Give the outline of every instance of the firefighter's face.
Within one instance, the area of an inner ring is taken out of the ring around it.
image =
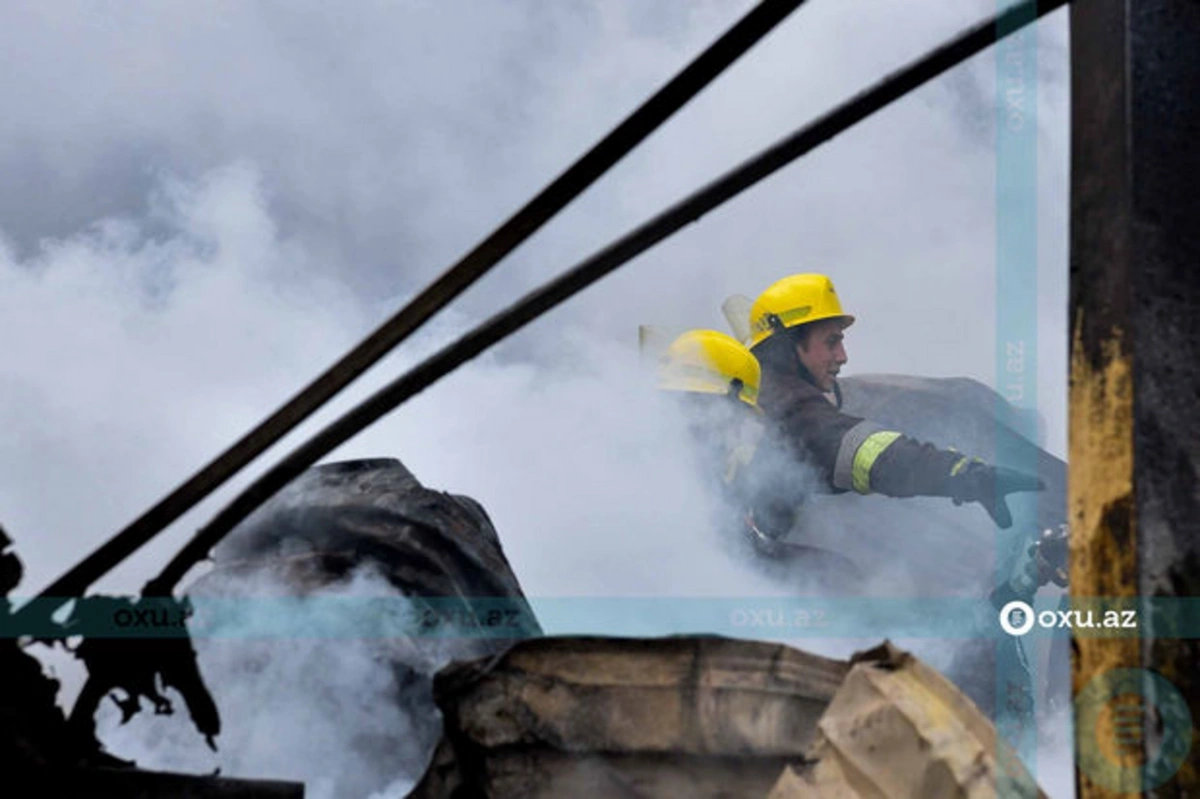
[[[843,341],[844,337],[842,324],[839,320],[832,319],[814,323],[806,338],[797,344],[797,352],[802,363],[813,376],[822,391],[832,391],[841,367],[848,361]]]

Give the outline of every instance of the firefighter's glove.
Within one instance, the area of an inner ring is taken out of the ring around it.
[[[1012,526],[1012,517],[1006,501],[1007,495],[1012,493],[1044,490],[1045,484],[1035,476],[1003,467],[991,466],[977,459],[963,459],[954,466],[949,479],[950,494],[956,505],[965,502],[979,502],[1000,528],[1007,529]]]
[[[1066,587],[1068,583],[1068,545],[1067,541],[1068,529],[1065,524],[1055,529],[1044,530],[1034,547],[1040,583],[1042,585],[1052,582],[1059,587]]]

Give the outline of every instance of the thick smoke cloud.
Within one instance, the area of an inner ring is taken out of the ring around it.
[[[0,33],[0,350],[0,410],[9,442],[0,461],[0,515],[28,569],[21,593],[35,592],[273,410],[538,189],[748,8],[748,2],[622,2],[597,3],[121,3],[11,3]],[[636,369],[636,325],[725,327],[718,305],[730,293],[754,294],[785,273],[814,270],[830,273],[858,323],[850,332],[848,371],[970,376],[995,385],[996,54],[989,50],[715,212],[429,391],[334,454],[333,458],[397,455],[428,485],[473,495],[488,508],[526,593],[536,596],[756,596],[789,590],[732,558],[708,523],[709,502],[682,461],[679,433],[660,424]],[[530,243],[274,453],[278,455],[417,359],[635,223],[995,8],[990,2],[904,4],[813,0]],[[1066,16],[1060,11],[1042,24],[1039,40],[1038,284],[1029,301],[1039,317],[1038,394],[1050,450],[1065,453],[1066,229]],[[98,587],[132,592],[249,477],[244,477],[178,523]],[[274,760],[226,764],[226,772],[275,777]],[[842,655],[854,642],[821,642]],[[69,662],[54,662],[71,684]]]

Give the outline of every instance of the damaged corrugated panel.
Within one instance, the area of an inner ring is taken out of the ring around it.
[[[456,665],[442,672],[436,681],[438,702],[445,718],[445,735],[432,765],[409,799],[449,799],[456,791],[489,799],[572,796],[654,799],[672,797],[768,797],[775,799],[977,799],[998,796],[1044,797],[987,719],[953,684],[912,656],[886,644],[843,663],[777,644],[707,637],[659,639],[553,638],[524,642],[499,659]],[[1013,782],[998,786],[1000,758]]]
[[[887,644],[854,657],[850,671],[818,724],[818,734],[807,754],[812,765],[782,776],[769,799],[990,799],[994,797],[1045,797],[985,716],[949,681],[911,655]]]
[[[602,797],[689,797],[764,796],[787,764],[800,762],[820,717],[846,672],[847,663],[812,655],[782,645],[708,637],[678,637],[661,639],[551,638],[522,642],[498,660],[454,665],[438,675],[435,691],[445,719],[446,735],[425,778],[410,796],[414,799],[448,798],[456,787],[495,799],[577,796]]]

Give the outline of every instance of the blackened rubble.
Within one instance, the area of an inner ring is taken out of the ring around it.
[[[60,682],[45,675],[40,662],[22,648],[32,638],[14,626],[10,594],[19,584],[24,570],[7,534],[0,528],[0,675],[0,774],[0,794],[7,796],[34,795],[59,796],[137,796],[151,798],[187,795],[196,799],[302,799],[305,790],[297,783],[237,780],[144,771],[103,751],[93,733],[90,716],[78,703],[75,710],[85,722],[70,723],[57,703]],[[98,642],[96,651],[106,651],[101,670],[93,657],[84,658],[91,672],[89,682],[99,701],[113,684],[127,687],[129,710],[134,713],[140,695],[155,695],[155,662],[164,662],[151,653],[148,660],[130,656],[103,634],[111,628],[92,627],[96,634],[83,642]],[[169,667],[164,684],[181,690],[195,718],[203,718],[195,697],[208,694],[201,683],[193,684]],[[134,607],[133,600],[114,598],[107,602],[78,601],[76,613],[96,618],[103,605],[109,611],[124,605]],[[162,648],[167,653],[191,652],[187,636],[175,636],[176,645]],[[63,626],[60,636],[43,637],[48,631],[37,630],[39,641],[63,640],[70,628]],[[147,641],[127,637],[135,647]],[[210,723],[215,717],[215,706],[208,709]]]
[[[543,632],[503,551],[498,533],[482,506],[472,498],[424,487],[398,459],[382,458],[326,464],[308,470],[235,529],[213,552],[213,569],[185,589],[195,606],[196,627],[212,634],[197,638],[201,665],[239,676],[239,683],[213,681],[214,694],[222,708],[229,708],[225,746],[232,768],[275,756],[257,743],[273,718],[305,718],[316,724],[304,745],[324,740],[337,751],[328,762],[315,746],[312,761],[287,764],[291,777],[322,780],[336,797],[361,797],[381,792],[394,782],[419,779],[443,731],[433,696],[433,677],[447,662],[492,656]],[[350,684],[335,664],[355,670],[361,662],[374,670],[365,685]]]
[[[390,457],[324,464],[309,470],[236,529],[215,551],[215,577],[247,576],[267,569],[296,589],[317,588],[347,578],[358,568],[369,563],[399,592],[407,597],[460,601],[467,619],[479,615],[473,600],[497,600],[521,612],[509,636],[515,639],[542,634],[486,512],[473,498],[425,488],[399,460]],[[192,587],[203,594],[205,579]]]
[[[183,698],[192,721],[211,749],[216,750],[215,736],[220,732],[220,716],[216,705],[198,669],[195,651],[186,629],[187,603],[173,598],[150,597],[135,601],[124,597],[96,596],[79,603],[67,625],[67,633],[76,627],[85,631],[85,638],[73,651],[87,666],[88,678],[72,710],[69,721],[80,735],[93,736],[95,714],[102,699],[111,694],[122,713],[122,723],[126,723],[141,710],[143,697],[150,701],[156,714],[169,715],[175,710],[170,700],[158,691],[158,682],[165,688],[174,688]],[[136,623],[148,617],[152,620],[170,617],[180,620],[173,626]],[[109,635],[87,635],[88,630],[107,631]],[[110,634],[127,631],[131,634],[115,636]]]
[[[19,584],[23,574],[23,567],[17,555],[10,548],[13,542],[0,527],[0,615],[5,631],[0,638],[0,737],[0,769],[7,774],[19,773],[34,769],[44,769],[87,764],[122,765],[121,761],[104,755],[94,737],[89,734],[80,734],[69,728],[57,701],[60,682],[45,675],[40,662],[22,649],[22,639],[12,627],[9,594]]]

